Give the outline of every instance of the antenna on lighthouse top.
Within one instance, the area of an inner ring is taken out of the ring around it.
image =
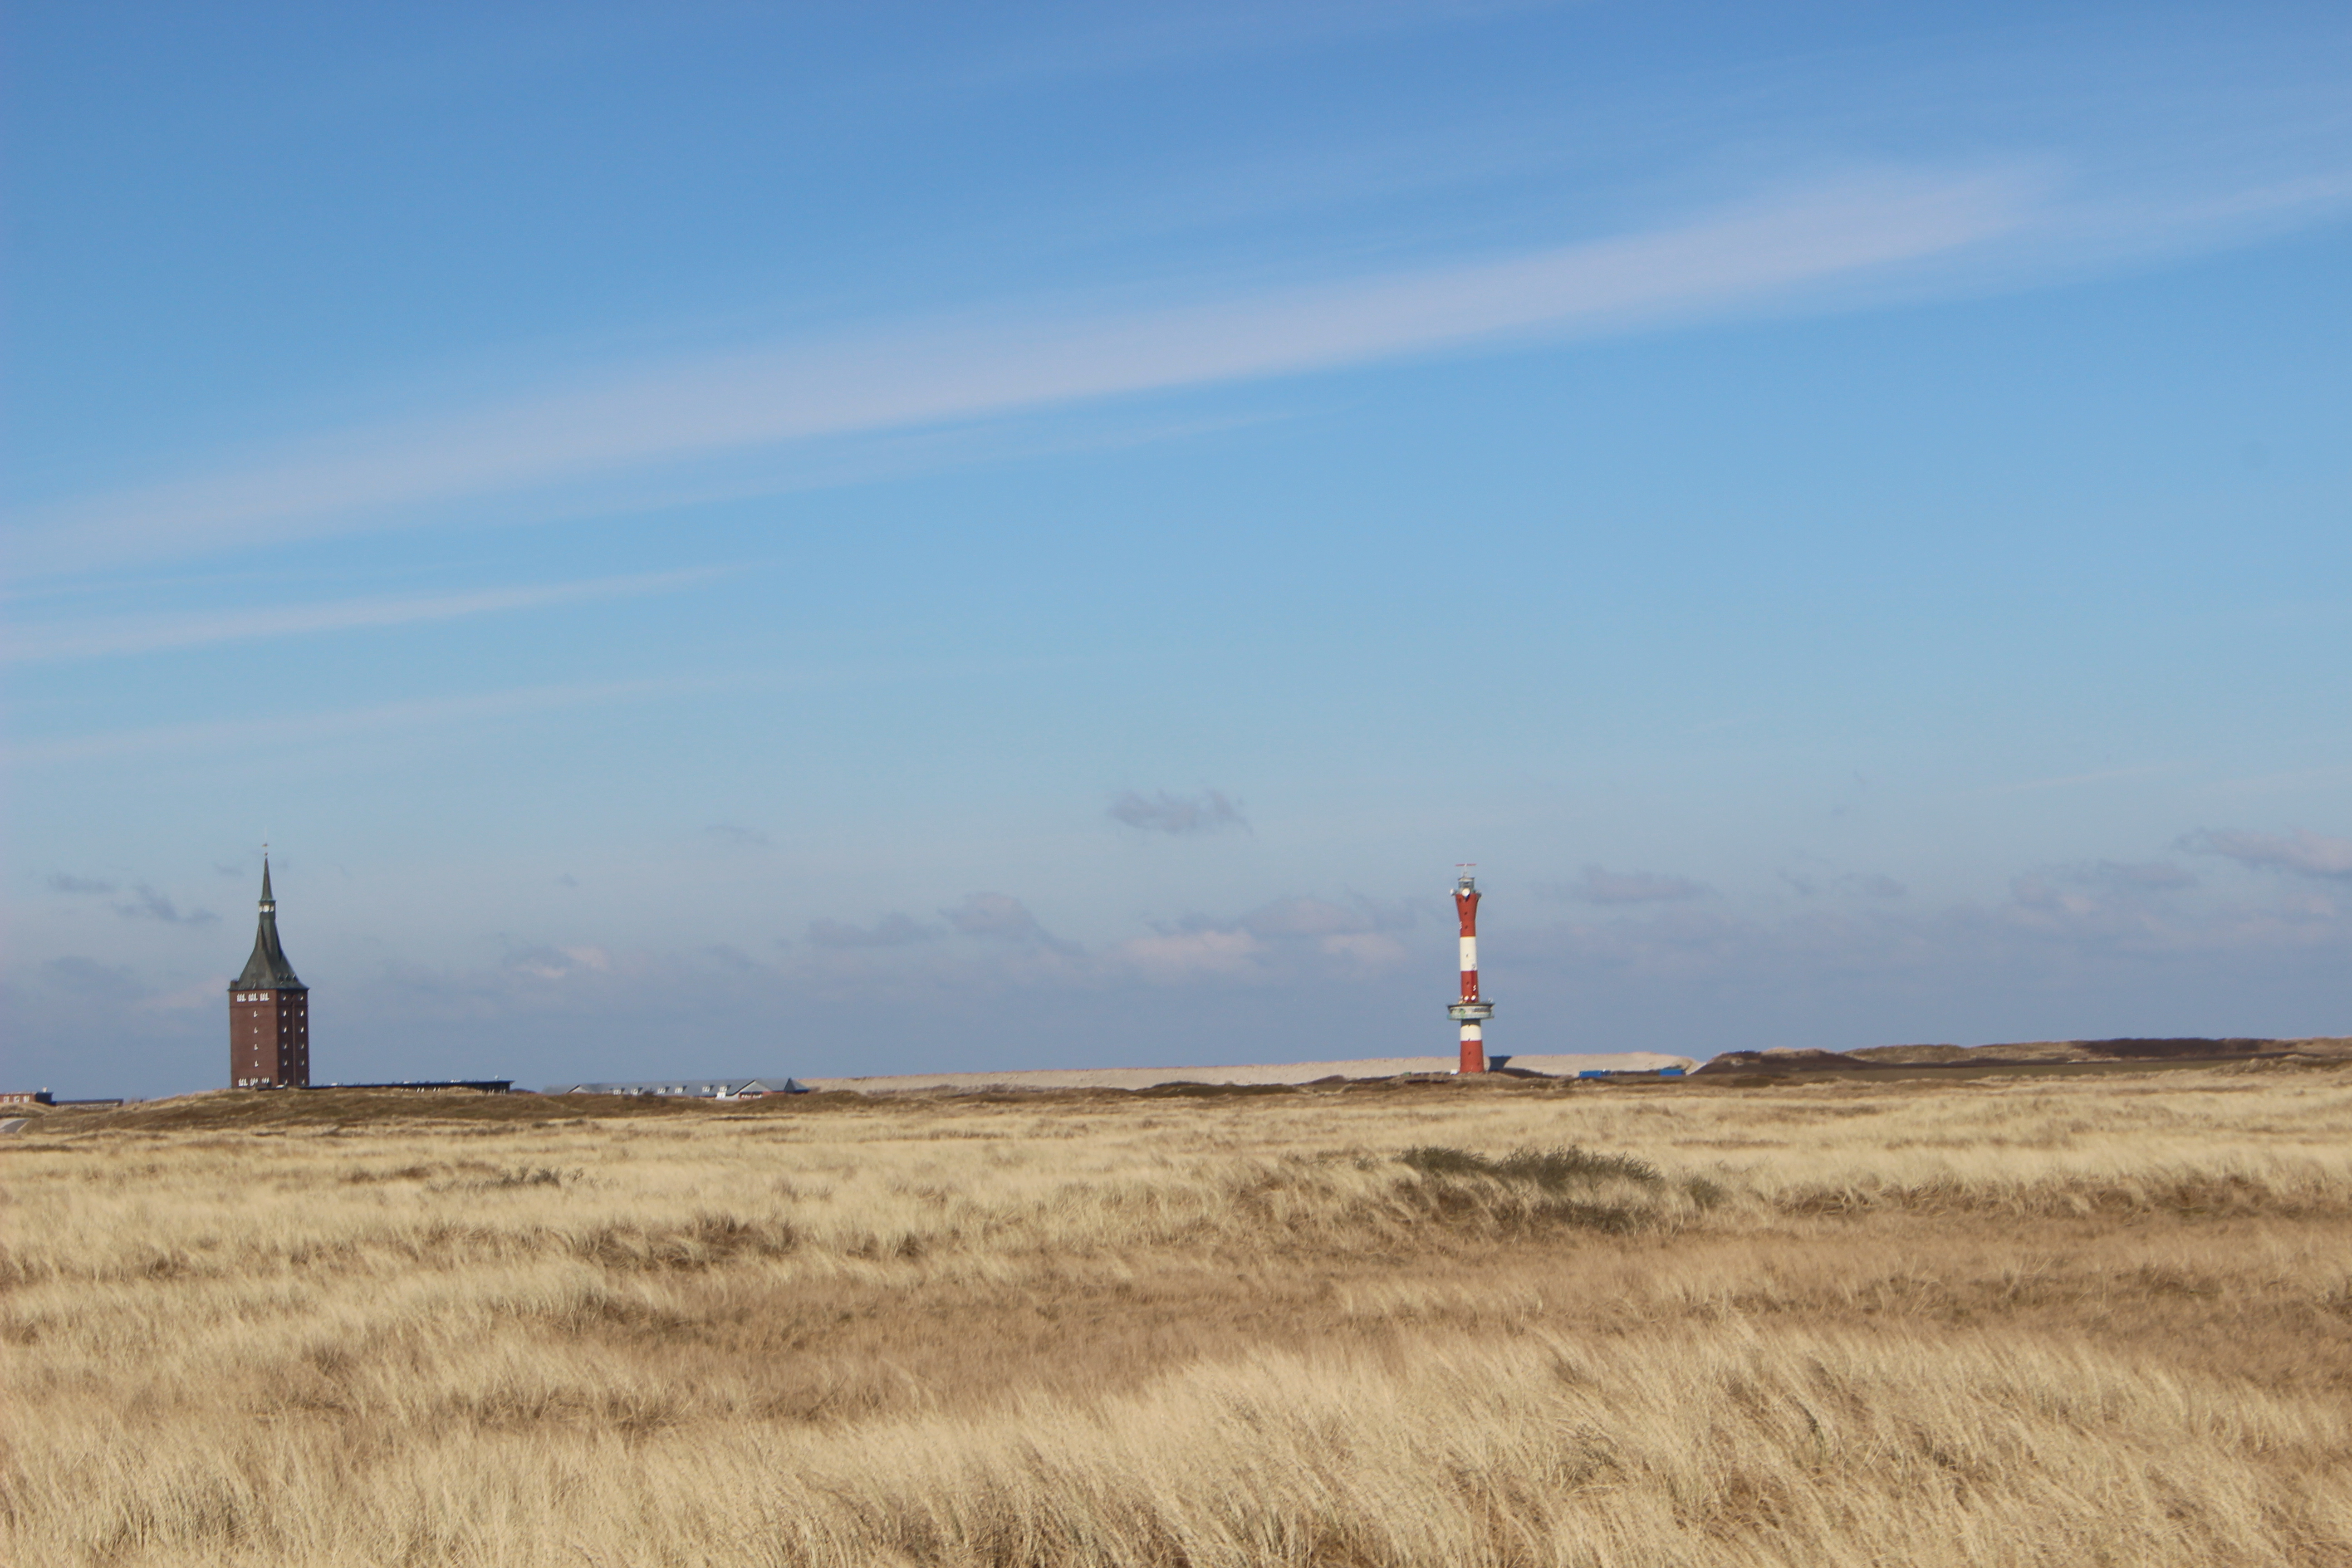
[[[1457,888],[1466,889],[1475,884],[1475,879],[1471,874],[1475,868],[1476,863],[1456,863],[1457,878]]]

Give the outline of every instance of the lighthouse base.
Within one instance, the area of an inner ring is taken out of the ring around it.
[[[1489,1068],[1483,1047],[1483,1022],[1493,1016],[1493,1004],[1473,999],[1454,1003],[1448,1006],[1448,1017],[1460,1025],[1460,1051],[1458,1073],[1485,1073]]]

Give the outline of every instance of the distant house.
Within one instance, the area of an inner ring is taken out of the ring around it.
[[[46,1089],[38,1090],[15,1091],[0,1091],[0,1104],[36,1104],[48,1105],[53,1103],[51,1091]]]
[[[547,1094],[574,1093],[729,1100],[761,1097],[773,1093],[793,1094],[808,1092],[807,1087],[791,1077],[713,1080],[672,1079],[639,1082],[586,1082],[548,1086]]]
[[[466,1090],[488,1094],[513,1093],[511,1080],[403,1080],[398,1082],[349,1083],[336,1082],[325,1085],[303,1085],[306,1089],[420,1091]]]

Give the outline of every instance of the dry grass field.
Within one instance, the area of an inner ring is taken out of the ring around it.
[[[105,1112],[56,1110],[0,1144],[1,1550],[10,1564],[273,1563],[2042,1564],[2352,1563],[2352,1069],[2263,1065],[2083,1077],[1593,1087],[1512,1082],[1273,1092],[866,1100],[828,1094],[730,1108],[341,1094],[214,1096]]]

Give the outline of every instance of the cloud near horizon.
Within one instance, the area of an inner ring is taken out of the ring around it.
[[[2011,879],[2011,904],[2019,910],[2078,917],[2125,914],[2140,919],[2139,910],[2153,918],[2160,900],[2199,885],[2196,876],[2168,861],[2128,863],[2104,860],[2043,868]]]
[[[1845,873],[1831,876],[1783,868],[1778,874],[1779,881],[1801,897],[1811,898],[1826,892],[1889,900],[1905,897],[1909,889],[1898,880],[1879,873]]]
[[[940,939],[946,933],[939,928],[926,925],[903,913],[893,911],[866,928],[824,919],[811,921],[805,931],[805,940],[815,946],[836,948],[896,947]]]
[[[1418,1001],[1424,980],[1443,993],[1452,956],[1449,922],[1357,900],[1282,898],[1232,917],[1199,916],[1089,947],[1048,937],[1020,899],[982,892],[950,910],[964,941],[895,940],[920,922],[887,914],[849,942],[792,944],[764,961],[731,949],[649,950],[518,944],[487,966],[363,965],[338,981],[337,1077],[618,1075],[656,1039],[689,1038],[713,1058],[694,1070],[895,1070],[1107,1061],[1245,1059],[1235,1049],[1347,1056],[1426,1052],[1429,1031]],[[1730,911],[1681,900],[1598,907],[1582,918],[1498,929],[1487,962],[1517,1026],[1589,1033],[1604,1017],[1609,1039],[1694,1054],[1766,1045],[1870,1044],[1917,1037],[2041,1038],[2138,1033],[2341,1033],[2339,977],[2352,958],[2352,900],[2290,890],[2271,899],[2224,896],[2156,874],[2111,876],[2093,862],[2021,874],[2008,900],[1908,910],[1882,903]],[[219,985],[194,973],[153,979],[133,967],[68,955],[0,974],[0,1008],[19,1024],[26,1071],[100,1090],[152,1092],[158,1082],[93,1079],[94,1072],[131,1073],[148,1051],[175,1090],[209,1081]],[[105,1063],[80,1063],[72,1044],[96,1028],[118,1043]],[[1708,1010],[1736,997],[1748,1022],[1731,1039]],[[2118,986],[2148,1001],[2121,1014],[2096,1001]],[[2202,1013],[2167,1022],[2167,1009],[2199,996]]]
[[[586,975],[603,975],[616,970],[615,956],[604,947],[575,945],[570,946],[531,946],[511,950],[506,956],[506,968],[513,973],[543,982],[565,981]]]
[[[1548,885],[1546,890],[1556,896],[1598,905],[1622,905],[1688,900],[1707,895],[1713,890],[1701,882],[1677,876],[1646,871],[1611,872],[1599,864],[1587,863],[1576,881]]]
[[[940,910],[942,917],[960,934],[1011,942],[1049,942],[1053,941],[1021,900],[997,892],[974,892],[954,908]]]
[[[153,920],[166,924],[195,926],[215,923],[220,919],[216,913],[203,910],[181,910],[173,899],[142,882],[133,889],[131,900],[113,905],[119,913],[130,918]]]
[[[1404,906],[1384,907],[1360,897],[1344,902],[1305,897],[1276,899],[1228,921],[1196,915],[1109,946],[1098,955],[1098,967],[1108,976],[1130,974],[1159,985],[1219,979],[1263,982],[1336,973],[1357,978],[1377,977],[1410,962],[1411,952],[1396,933],[1415,924],[1412,911]]]
[[[2185,836],[2179,843],[2183,850],[2221,856],[2248,866],[2329,879],[2352,879],[2352,838],[2331,837],[2299,828],[2284,837],[2241,831],[2204,829]]]

